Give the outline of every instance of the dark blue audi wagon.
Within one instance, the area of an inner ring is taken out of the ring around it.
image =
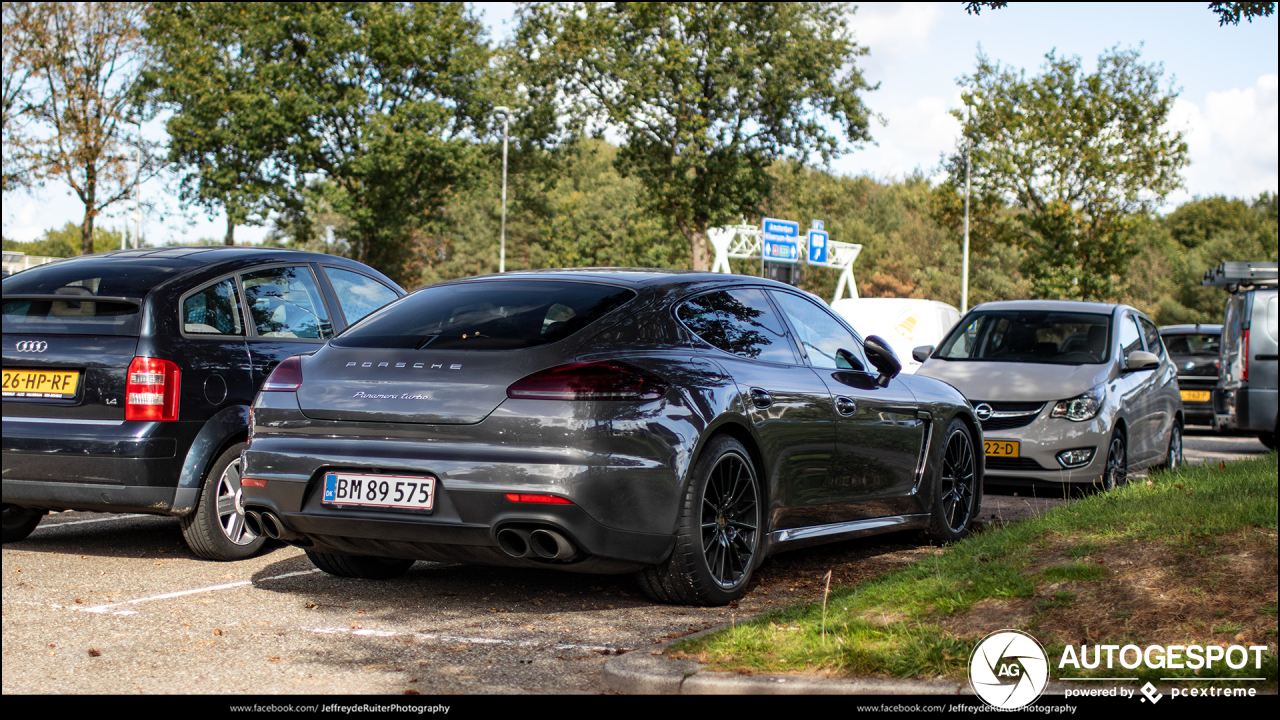
[[[287,357],[314,352],[336,333],[405,293],[394,281],[368,266],[339,256],[277,249],[242,247],[175,247],[118,251],[67,259],[27,270],[3,279],[3,542],[26,539],[47,512],[67,510],[144,513],[178,516],[192,552],[209,559],[232,560],[256,553],[266,539],[245,523],[239,472],[250,421],[250,405],[263,380]]]

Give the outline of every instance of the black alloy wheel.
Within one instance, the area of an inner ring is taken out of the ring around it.
[[[932,539],[942,542],[954,542],[966,537],[973,519],[979,512],[981,496],[978,463],[970,430],[960,419],[954,419],[947,427],[945,444],[941,454],[941,462],[927,535]]]
[[[744,595],[759,557],[763,531],[760,483],[750,456],[743,445],[732,437],[721,435],[709,440],[693,469],[681,508],[675,546],[668,560],[638,572],[636,578],[645,594],[659,602],[690,605],[725,605]]]
[[[759,543],[756,539],[759,527],[758,512],[759,506],[754,476],[747,458],[736,453],[727,453],[719,459],[704,490],[701,506],[701,530],[703,554],[714,579],[722,588],[731,589],[738,585],[750,569]]]
[[[1106,462],[1102,479],[1103,490],[1112,490],[1127,483],[1127,450],[1124,434],[1118,429],[1113,432],[1108,448]]]

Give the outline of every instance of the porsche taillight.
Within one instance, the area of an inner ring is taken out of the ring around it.
[[[507,397],[514,399],[584,400],[656,400],[665,394],[667,387],[663,380],[643,370],[625,363],[610,361],[608,362],[576,363],[550,368],[530,375],[512,384],[507,391]]]
[[[128,369],[126,383],[125,419],[129,421],[176,421],[178,417],[180,382],[180,371],[175,362],[156,358],[134,357]]]

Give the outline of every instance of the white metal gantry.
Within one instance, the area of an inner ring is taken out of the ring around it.
[[[731,273],[729,259],[760,259],[762,251],[762,232],[760,226],[743,224],[708,229],[707,236],[715,251],[715,258],[710,272]],[[857,298],[858,294],[852,268],[863,246],[858,244],[828,241],[828,263],[808,263],[816,266],[839,268],[841,272],[832,303],[842,298],[847,288],[851,298]],[[807,235],[798,238],[801,256],[808,258]]]

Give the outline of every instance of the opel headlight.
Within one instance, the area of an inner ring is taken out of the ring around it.
[[[1081,395],[1070,399],[1058,401],[1051,412],[1050,418],[1065,418],[1072,421],[1080,422],[1092,419],[1101,409],[1105,396],[1105,382],[1098,385]]]

